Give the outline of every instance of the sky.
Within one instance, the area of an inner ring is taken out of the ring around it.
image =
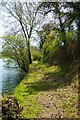
[[[4,35],[4,29],[1,23],[2,23],[0,19],[0,49],[1,51],[2,43],[1,45],[2,39],[1,37]]]
[[[3,25],[4,23],[3,18],[4,12],[1,7],[0,5],[0,36],[1,38],[4,33],[4,29]]]
[[[3,20],[2,14],[4,14],[4,13],[0,7],[0,49],[1,51],[2,43],[1,45],[2,40],[1,36],[2,38],[5,32],[5,29],[3,25],[4,24],[5,24]]]
[[[1,20],[0,23],[0,36],[1,38],[4,34],[4,29],[1,23]]]

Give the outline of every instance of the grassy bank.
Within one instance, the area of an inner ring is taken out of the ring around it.
[[[78,110],[77,109],[78,101],[77,103],[78,98],[77,89],[77,81],[78,80],[72,79],[76,77],[73,75],[73,71],[71,71],[69,67],[68,67],[64,69],[64,67],[56,66],[48,66],[44,64],[44,65],[39,63],[35,61],[30,65],[30,69],[28,75],[26,75],[24,79],[22,81],[16,88],[14,92],[14,96],[18,99],[19,102],[21,107],[23,107],[22,114],[23,117],[26,118],[45,118],[64,117],[71,118],[75,118],[79,117],[77,115]]]

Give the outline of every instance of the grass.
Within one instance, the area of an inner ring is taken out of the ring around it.
[[[72,71],[70,67],[69,69],[69,66],[64,69],[64,67],[56,66],[48,66],[44,64],[41,64],[35,61],[30,65],[30,69],[28,75],[26,75],[24,79],[22,81],[16,88],[14,92],[14,96],[18,99],[20,106],[23,107],[22,114],[23,117],[26,118],[50,118],[59,117],[76,118],[78,117],[77,112],[77,102],[78,98],[77,89],[77,82],[72,78],[76,77],[73,75],[73,69]]]

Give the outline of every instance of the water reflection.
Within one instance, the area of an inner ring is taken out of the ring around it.
[[[0,93],[2,89],[2,95],[7,94],[5,95],[10,94],[11,94],[16,86],[20,83],[24,75],[25,74],[21,72],[23,71],[18,70],[20,69],[16,67],[4,67],[4,62],[1,58],[0,61],[0,66],[1,64],[0,71],[0,79],[1,77],[0,82]]]

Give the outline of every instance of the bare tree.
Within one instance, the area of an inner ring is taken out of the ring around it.
[[[11,30],[16,32],[14,33],[20,32],[22,33],[26,41],[27,50],[28,54],[29,64],[33,63],[32,62],[30,48],[30,41],[33,33],[36,29],[40,29],[38,28],[40,23],[41,23],[43,17],[41,13],[40,15],[39,9],[40,7],[40,3],[28,2],[19,2],[21,1],[17,2],[19,1],[15,2],[17,1],[13,2],[9,1],[5,2],[3,0],[2,5],[3,6],[5,11],[6,11],[6,14],[8,18],[8,22],[9,24],[10,21],[10,25],[8,24],[8,26],[13,29]]]

